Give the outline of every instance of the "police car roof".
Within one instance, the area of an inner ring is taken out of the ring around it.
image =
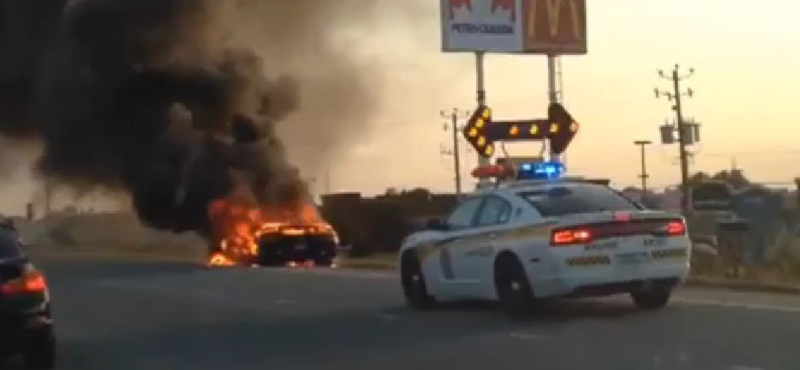
[[[503,189],[515,190],[546,185],[571,184],[592,184],[606,186],[611,182],[609,180],[601,179],[589,179],[581,177],[561,177],[563,178],[549,179],[533,179],[519,180],[489,184],[480,189],[479,192],[490,192]]]

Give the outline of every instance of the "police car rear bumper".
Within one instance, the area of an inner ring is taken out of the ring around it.
[[[534,293],[539,297],[566,296],[593,296],[632,292],[653,287],[663,287],[672,288],[684,283],[688,275],[688,263],[669,263],[655,264],[645,267],[625,269],[612,266],[587,267],[585,271],[573,272],[542,278],[534,279],[533,285]]]

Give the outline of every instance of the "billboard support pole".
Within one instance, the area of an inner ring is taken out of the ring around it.
[[[477,102],[479,107],[486,105],[485,77],[484,74],[484,63],[485,51],[475,51],[476,63],[476,78]],[[478,154],[478,163],[480,167],[490,163],[489,158],[486,158]],[[480,186],[486,185],[489,180],[485,178],[480,178],[478,184]]]
[[[556,60],[557,56],[554,54],[547,54],[548,80],[548,99],[549,103],[558,103],[557,79],[556,64]],[[550,157],[550,161],[560,161],[559,155],[554,153],[551,150]]]
[[[486,101],[485,83],[484,74],[484,59],[485,53],[482,51],[478,51],[475,53],[476,59],[476,67],[477,89],[477,101],[479,106],[485,105]]]

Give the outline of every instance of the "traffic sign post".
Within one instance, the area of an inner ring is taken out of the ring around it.
[[[485,166],[495,152],[494,141],[532,140],[546,140],[550,145],[550,160],[560,162],[560,157],[577,131],[577,125],[559,103],[556,66],[559,55],[582,55],[587,53],[586,0],[441,0],[442,38],[442,51],[447,52],[474,52],[476,59],[476,84],[478,108],[465,128],[464,135],[479,154],[478,163]],[[548,59],[548,99],[551,108],[547,120],[531,120],[500,122],[492,122],[486,99],[484,67],[485,53],[522,54],[533,54],[546,55]],[[489,117],[480,118],[487,112]]]

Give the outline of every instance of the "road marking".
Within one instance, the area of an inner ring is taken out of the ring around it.
[[[739,365],[733,365],[728,367],[729,370],[765,370],[765,369],[758,367],[754,367]]]
[[[549,337],[544,335],[536,334],[532,333],[516,332],[512,332],[510,335],[511,338],[522,340],[544,340],[549,339]]]
[[[381,312],[373,314],[375,317],[384,320],[396,320],[398,317],[398,315],[386,313],[379,313]]]
[[[391,273],[386,273],[370,271],[364,271],[344,269],[338,269],[334,270],[326,269],[307,269],[303,270],[278,268],[270,270],[262,269],[266,273],[298,274],[333,276],[337,276],[349,278],[354,278],[376,280],[398,280],[397,274]]]
[[[697,299],[692,298],[674,297],[673,300],[680,303],[695,305],[700,305],[724,307],[766,311],[774,311],[790,313],[800,313],[800,307],[782,306],[762,304],[748,303],[715,300]]]
[[[275,299],[275,304],[279,305],[280,306],[285,306],[292,305],[296,304],[296,302],[292,300],[286,299],[277,299],[276,301]]]
[[[393,273],[387,273],[367,271],[361,271],[353,270],[342,269],[333,271],[329,270],[328,272],[334,275],[344,276],[351,277],[367,279],[384,280],[395,280],[399,279],[398,275]]]

